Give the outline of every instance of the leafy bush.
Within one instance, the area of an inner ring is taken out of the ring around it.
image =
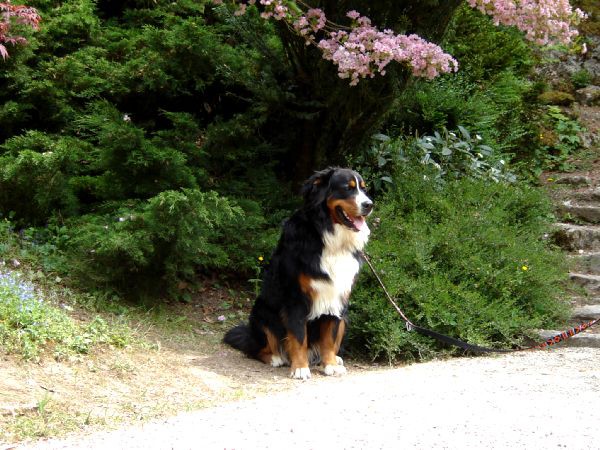
[[[555,325],[567,317],[567,306],[560,301],[563,283],[567,280],[564,256],[551,248],[543,238],[551,223],[551,208],[546,198],[534,189],[503,183],[493,183],[465,178],[444,183],[443,189],[431,182],[432,174],[417,167],[396,173],[389,192],[380,200],[375,214],[380,220],[367,249],[385,284],[405,312],[415,323],[475,344],[506,347],[519,344],[537,328]],[[443,351],[451,351],[435,341],[404,330],[404,323],[390,306],[369,271],[364,269],[351,302],[350,346],[354,350],[365,348],[371,358],[429,357]]]
[[[79,172],[85,149],[89,150],[85,143],[70,137],[53,138],[37,131],[31,131],[26,134],[9,139],[0,148],[0,213],[7,215],[11,210],[21,223],[32,224],[45,223],[53,212],[69,217],[79,211],[79,202],[71,184],[70,178]]]
[[[265,125],[269,116],[281,117],[269,105],[281,103],[280,81],[272,74],[271,59],[263,58],[257,48],[276,56],[284,52],[272,38],[274,30],[260,18],[223,18],[202,1],[112,2],[31,0],[28,5],[38,8],[45,21],[41,31],[27,35],[29,46],[15,48],[0,74],[0,218],[9,217],[30,257],[37,251],[44,268],[70,274],[109,291],[149,292],[162,282],[168,292],[179,280],[192,278],[192,270],[252,272],[256,255],[263,254],[273,241],[272,227],[276,227],[294,200],[279,191],[291,185],[280,181],[274,172],[281,167],[282,143],[291,141],[287,135],[273,146],[263,136],[272,136],[273,124]],[[139,221],[117,221],[132,216]],[[55,258],[64,251],[70,258]]]
[[[505,154],[522,153],[536,131],[530,120],[537,87],[527,78],[535,60],[531,50],[517,30],[495,27],[491,20],[465,6],[458,9],[444,40],[443,47],[456,57],[460,65],[460,70],[456,75],[440,77],[430,82],[417,81],[400,95],[386,125],[390,136],[416,133],[424,135],[443,128],[455,129],[459,124],[470,130],[476,130],[490,146]]]
[[[580,89],[592,84],[593,80],[593,76],[586,68],[575,71],[571,76],[571,80],[575,89]]]
[[[372,190],[375,195],[386,190],[393,183],[392,174],[396,171],[411,171],[415,169],[427,171],[432,180],[439,184],[443,184],[449,180],[467,177],[493,182],[503,181],[516,182],[516,176],[509,169],[501,154],[485,144],[482,137],[478,134],[472,135],[465,127],[459,126],[455,131],[449,131],[444,128],[429,135],[412,138],[392,138],[383,134],[376,134],[373,138],[373,145],[354,159],[354,165],[366,179],[370,180]]]
[[[540,135],[541,146],[537,151],[538,155],[536,160],[540,162],[540,168],[548,168],[561,170],[565,170],[569,168],[567,160],[572,155],[581,148],[581,141],[580,134],[584,129],[576,120],[569,117],[557,106],[548,106],[546,110],[541,124]]]
[[[494,155],[492,148],[482,143],[482,137],[478,135],[472,136],[466,128],[459,126],[455,132],[442,129],[442,133],[435,131],[433,136],[424,136],[413,140],[413,154],[420,150],[422,154],[421,163],[433,166],[436,179],[455,179],[465,177],[495,182],[502,181],[515,182],[516,176],[508,171],[503,160]]]
[[[105,344],[124,346],[128,340],[126,328],[107,324],[104,319],[97,317],[86,325],[79,325],[63,311],[44,299],[34,287],[17,273],[0,271],[0,345],[6,352],[19,354],[25,359],[39,359],[44,351],[51,350],[54,357],[59,358],[76,353],[88,353],[94,345]]]
[[[118,290],[139,297],[155,296],[166,292],[175,293],[175,285],[179,279],[191,279],[197,268],[222,268],[231,263],[231,258],[218,243],[226,227],[241,222],[243,215],[242,209],[213,192],[205,193],[195,189],[184,189],[180,191],[164,191],[146,201],[128,201],[115,208],[109,208],[110,213],[86,215],[74,219],[68,224],[74,234],[66,245],[72,261],[78,261],[74,268],[76,275],[95,286]]]

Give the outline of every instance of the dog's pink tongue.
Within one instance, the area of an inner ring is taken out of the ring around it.
[[[352,219],[353,223],[356,228],[356,229],[360,231],[362,229],[366,222],[364,217],[362,216],[358,216],[360,217],[355,217]]]

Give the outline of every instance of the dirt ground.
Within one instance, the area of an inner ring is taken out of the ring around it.
[[[209,288],[202,295],[202,301],[174,305],[163,315],[173,322],[167,327],[154,325],[144,322],[137,325],[137,332],[142,343],[123,349],[107,347],[96,349],[92,354],[79,356],[59,362],[48,356],[38,363],[26,362],[15,356],[0,355],[0,446],[50,437],[110,428],[169,416],[185,411],[219,405],[235,400],[255,398],[264,394],[282,391],[293,387],[298,383],[288,377],[288,368],[275,369],[249,359],[221,343],[223,333],[243,318],[250,304],[250,293],[238,292],[232,297],[232,290],[224,288]],[[354,372],[370,370],[378,366],[348,361],[349,370]],[[315,372],[314,378],[324,377]],[[227,317],[224,321],[218,320],[220,316]]]
[[[129,450],[196,449],[387,449],[391,448],[438,449],[518,449],[541,448],[598,449],[597,431],[600,420],[600,348],[556,348],[550,350],[486,357],[467,357],[413,364],[404,367],[351,373],[341,378],[316,377],[308,381],[287,381],[289,389],[282,390],[279,371],[259,366],[249,374],[249,384],[263,380],[257,397],[218,405],[160,420],[124,427],[117,430],[59,440],[52,439],[31,445],[18,446],[18,450],[117,449]],[[242,364],[240,368],[252,370],[253,365],[246,366],[233,355],[230,361]]]

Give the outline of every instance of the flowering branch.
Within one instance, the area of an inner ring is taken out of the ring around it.
[[[574,10],[567,0],[467,0],[470,6],[492,17],[496,25],[501,24],[515,27],[524,32],[527,39],[540,45],[545,45],[549,43],[559,43],[568,44],[578,33],[574,26],[587,17],[585,13],[578,8]]]
[[[4,60],[8,57],[8,52],[4,44],[6,43],[14,45],[26,43],[26,39],[21,36],[15,36],[11,35],[11,26],[15,23],[28,26],[35,30],[39,29],[39,23],[41,19],[39,15],[35,9],[21,5],[13,5],[9,2],[0,2],[0,54]]]
[[[408,35],[395,34],[392,30],[386,29],[382,31],[372,25],[370,19],[355,11],[349,11],[346,15],[352,22],[346,27],[329,21],[321,9],[313,8],[299,0],[230,0],[237,8],[235,15],[243,15],[249,5],[261,4],[261,18],[283,21],[310,45],[314,45],[322,51],[324,59],[332,61],[338,68],[339,78],[350,79],[350,85],[356,85],[363,78],[373,78],[376,73],[385,74],[387,65],[393,61],[409,66],[414,76],[431,79],[442,73],[458,70],[458,62],[434,43],[429,42],[414,34]],[[572,26],[586,16],[580,9],[572,10],[568,0],[468,0],[469,5],[493,17],[496,25],[501,24],[515,26],[524,32],[528,39],[542,45],[552,42],[568,43],[578,33]],[[224,0],[212,0],[216,4],[221,4]],[[307,10],[302,10],[299,4]]]

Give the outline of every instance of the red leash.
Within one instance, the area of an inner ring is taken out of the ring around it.
[[[407,317],[402,311],[390,295],[367,255],[363,252],[361,252],[363,258],[366,262],[385,294],[388,300],[405,322],[408,331],[414,330],[423,335],[431,337],[447,344],[477,353],[508,353],[512,352],[544,349],[548,347],[564,341],[588,329],[600,321],[600,317],[560,333],[542,342],[529,347],[517,349],[496,349],[474,345],[463,341],[414,324]]]

